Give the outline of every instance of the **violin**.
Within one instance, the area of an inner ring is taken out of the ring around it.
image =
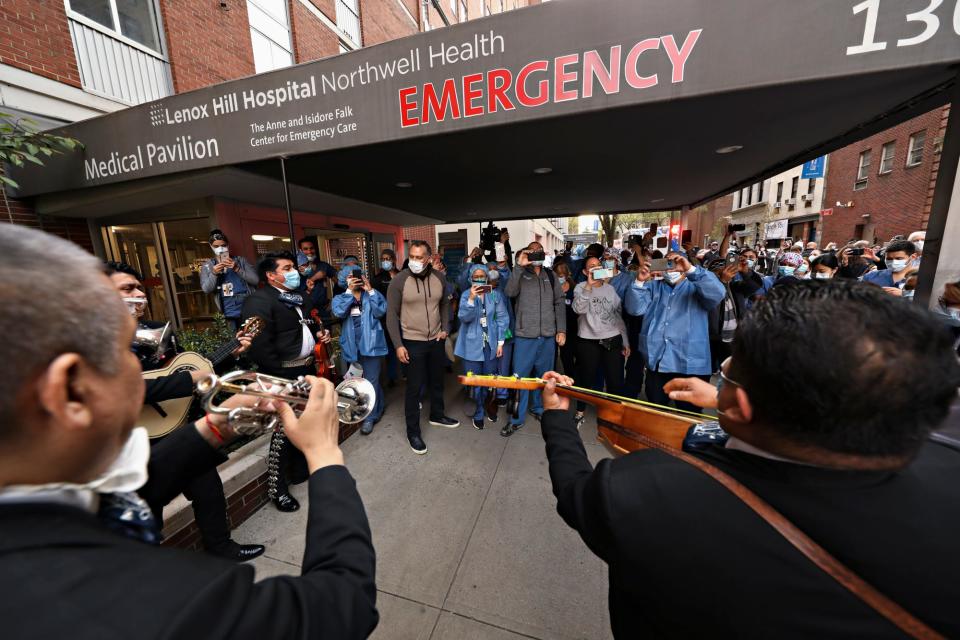
[[[314,350],[314,354],[317,367],[317,377],[328,379],[336,384],[339,378],[337,373],[334,359],[328,350],[327,345],[317,340]],[[325,328],[319,313],[319,309],[312,309],[310,313],[312,319],[316,324],[318,331],[323,332]]]
[[[683,441],[691,427],[716,420],[709,416],[685,411],[574,386],[556,384],[556,391],[559,395],[589,403],[596,407],[599,439],[604,442],[617,453],[624,454],[640,449],[648,448],[682,450]],[[459,377],[460,385],[532,391],[542,390],[546,383],[542,379],[501,376],[468,375]]]

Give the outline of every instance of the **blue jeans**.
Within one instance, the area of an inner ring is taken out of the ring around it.
[[[528,377],[532,376],[540,377],[554,368],[556,340],[553,336],[547,337],[529,338],[515,337],[513,372],[521,377]],[[511,418],[511,424],[519,425],[523,423],[526,415],[530,391],[520,391],[519,400],[518,415],[517,419]],[[541,415],[543,411],[541,391],[534,391],[533,395],[532,412],[537,415]]]
[[[496,358],[496,353],[495,349],[491,349],[489,345],[485,345],[483,350],[485,361],[472,361],[464,360],[463,364],[466,372],[478,375],[489,375],[496,374],[499,369],[499,359]],[[473,416],[474,420],[482,420],[484,417],[484,401],[487,393],[487,389],[483,387],[475,387],[476,410]]]
[[[383,361],[383,356],[377,356],[373,357],[365,356],[358,356],[358,364],[363,368],[363,377],[370,382],[374,387],[376,395],[376,399],[374,409],[366,421],[375,423],[379,421],[384,411],[384,396],[382,388],[380,384],[380,374]]]
[[[512,376],[512,359],[514,348],[514,342],[512,338],[504,343],[502,355],[499,361],[497,369],[494,373],[501,376]],[[497,389],[496,393],[498,398],[508,398],[509,389]]]

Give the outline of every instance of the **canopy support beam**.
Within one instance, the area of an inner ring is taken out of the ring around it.
[[[289,229],[291,251],[294,252],[298,249],[296,245],[297,240],[294,229],[293,215],[291,207],[289,183],[288,182],[285,163],[285,157],[281,156],[280,161],[282,181],[283,185],[285,210]]]

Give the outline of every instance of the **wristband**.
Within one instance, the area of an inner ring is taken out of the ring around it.
[[[222,435],[219,429],[214,425],[210,419],[209,414],[205,414],[204,418],[206,425],[221,444],[225,444],[225,440]]]

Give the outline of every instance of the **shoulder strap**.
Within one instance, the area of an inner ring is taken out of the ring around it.
[[[739,499],[772,527],[793,546],[818,567],[875,611],[912,638],[924,640],[945,640],[943,636],[918,619],[857,575],[799,529],[789,520],[751,490],[730,475],[700,458],[670,447],[644,435],[605,422],[606,427],[614,426],[614,430],[651,448],[659,450],[692,466],[711,477]]]

